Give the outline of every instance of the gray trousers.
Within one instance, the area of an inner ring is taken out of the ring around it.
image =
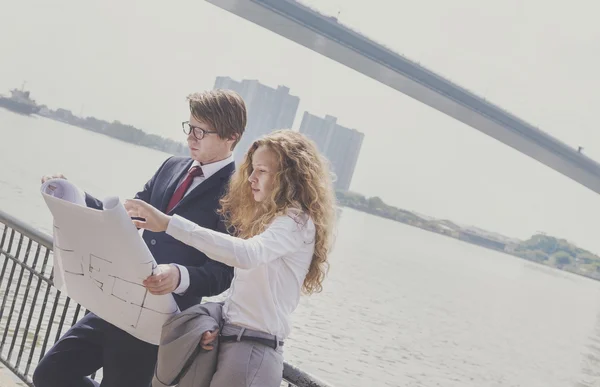
[[[236,342],[224,342],[219,344],[219,351],[217,369],[209,386],[213,387],[280,387],[282,379],[283,367],[283,357],[281,348],[276,349],[251,341],[240,341]],[[242,330],[239,326],[225,324],[220,333],[225,336],[234,335],[239,335]],[[258,332],[252,331],[252,335],[256,336]]]

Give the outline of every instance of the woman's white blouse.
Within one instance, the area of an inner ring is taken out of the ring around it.
[[[209,258],[234,267],[234,276],[229,295],[224,304],[224,317],[226,322],[276,335],[282,340],[289,335],[291,325],[290,316],[299,303],[301,288],[309,268],[314,252],[315,226],[310,218],[302,214],[292,214],[276,217],[263,233],[246,240],[201,227],[177,215],[173,216],[166,231],[171,236],[205,253]]]

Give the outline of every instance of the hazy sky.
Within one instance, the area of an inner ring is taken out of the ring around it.
[[[301,98],[296,128],[305,109],[316,115],[334,114],[342,125],[362,130],[366,136],[351,189],[370,195],[378,195],[391,204],[426,214],[472,224],[522,239],[539,230],[568,238],[600,254],[600,240],[597,236],[600,197],[559,174],[480,133],[358,73],[201,0],[182,0],[174,2],[144,1],[23,0],[19,2],[0,0],[0,94],[25,82],[38,102],[109,120],[117,119],[157,134],[183,140],[179,125],[188,115],[185,97],[190,92],[212,88],[216,75],[255,79],[272,86],[283,84]],[[516,114],[573,146],[582,145],[586,154],[600,161],[600,133],[595,112],[600,104],[600,79],[595,72],[600,66],[600,5],[594,1],[496,0],[422,0],[417,2],[405,0],[312,0],[306,2],[331,15],[341,11],[339,20]]]

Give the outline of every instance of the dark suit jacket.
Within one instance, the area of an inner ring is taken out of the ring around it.
[[[172,293],[180,309],[184,310],[200,302],[202,297],[213,296],[221,293],[229,288],[233,277],[233,268],[210,259],[202,252],[177,240],[163,232],[156,233],[145,230],[143,234],[143,238],[158,264],[165,264],[174,263],[184,266],[188,269],[190,277],[190,286],[182,296]],[[190,192],[171,210],[170,215],[177,214],[203,227],[219,231],[227,232],[222,218],[217,213],[220,198],[224,193],[229,180],[235,168],[232,162],[204,181]],[[182,157],[171,157],[165,161],[155,174],[136,195],[137,199],[143,200],[164,212],[177,186],[193,163],[192,158]],[[86,202],[89,208],[103,209],[102,202],[86,193]]]

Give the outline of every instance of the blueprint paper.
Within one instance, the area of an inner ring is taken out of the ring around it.
[[[157,264],[123,206],[117,197],[106,198],[103,211],[86,207],[82,191],[65,179],[52,179],[43,184],[41,189],[42,195],[54,218],[54,280],[57,288],[100,317],[131,334],[141,340],[154,344],[159,344],[162,325],[170,317],[179,311],[172,295],[155,296],[149,293],[142,284],[143,280],[150,276]]]

